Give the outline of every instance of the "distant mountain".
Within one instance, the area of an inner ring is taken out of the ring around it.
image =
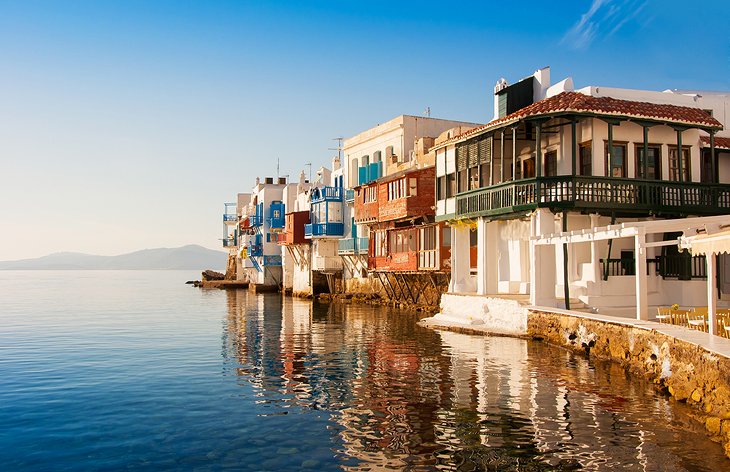
[[[0,270],[202,270],[206,269],[223,270],[226,266],[227,253],[220,251],[208,249],[198,245],[188,245],[177,248],[169,248],[147,249],[116,256],[101,256],[70,252],[60,252],[37,258],[11,261],[0,261]]]

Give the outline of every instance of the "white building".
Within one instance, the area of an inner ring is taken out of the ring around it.
[[[530,295],[530,303],[545,306],[587,307],[603,313],[636,311],[634,276],[637,247],[631,239],[614,239],[573,244],[563,250],[533,245],[529,242],[562,231],[580,231],[613,224],[691,216],[730,215],[730,134],[723,129],[730,100],[730,94],[674,91],[657,92],[595,87],[574,90],[571,78],[551,86],[549,67],[510,86],[502,78],[495,88],[495,116],[493,121],[436,145],[437,219],[452,224],[452,266],[451,293]],[[648,266],[648,305],[706,305],[704,261],[676,251],[676,246],[662,245],[663,240],[677,240],[678,233],[664,233],[649,235],[646,246]],[[722,297],[730,297],[730,259],[726,257],[719,266]]]

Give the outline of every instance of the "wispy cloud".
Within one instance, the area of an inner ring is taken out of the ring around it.
[[[561,40],[561,44],[567,45],[575,49],[586,49],[593,43],[596,38],[607,38],[613,35],[638,15],[648,4],[649,0],[593,0],[588,11],[581,15],[580,19],[567,31]]]

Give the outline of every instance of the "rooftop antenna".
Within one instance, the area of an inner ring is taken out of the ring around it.
[[[309,182],[312,183],[311,172],[312,174],[312,163],[310,162],[306,163],[304,165],[309,167]]]
[[[337,137],[332,139],[339,142],[336,148],[328,148],[328,150],[334,150],[338,151],[338,157],[341,162],[341,154],[343,149],[342,146],[344,138],[342,137]]]
[[[280,164],[278,156],[277,158],[277,164],[276,168],[277,176],[277,181],[280,176]]]
[[[431,111],[430,107],[426,107],[426,109],[424,111],[424,116],[427,117],[431,117]]]

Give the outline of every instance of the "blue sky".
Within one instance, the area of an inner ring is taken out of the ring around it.
[[[493,85],[502,75],[512,82],[550,64],[553,82],[572,75],[577,86],[596,85],[659,90],[674,88],[730,90],[730,40],[727,34],[730,1],[687,2],[650,0],[522,2],[368,2],[82,1],[0,1],[0,217],[0,260],[32,257],[65,250],[113,255],[147,247],[169,247],[192,243],[218,248],[223,202],[250,188],[255,176],[275,175],[277,157],[283,174],[297,175],[305,163],[328,164],[334,137],[352,135],[401,114],[422,114],[427,106],[435,117],[481,122],[491,119]]]

